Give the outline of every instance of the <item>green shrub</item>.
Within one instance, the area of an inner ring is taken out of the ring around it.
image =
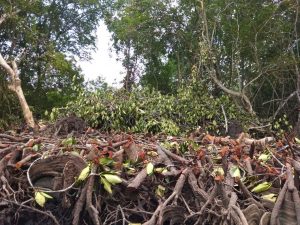
[[[94,91],[81,91],[76,100],[70,102],[63,108],[54,108],[50,114],[52,119],[66,115],[71,112],[84,119],[93,127],[108,131],[112,130],[132,132],[140,132],[163,133],[173,135],[183,132],[192,130],[199,126],[205,126],[205,129],[216,132],[224,125],[224,117],[221,107],[224,107],[228,120],[235,119],[244,118],[244,115],[237,109],[232,101],[227,96],[222,96],[218,98],[214,98],[208,94],[200,85],[189,85],[183,89],[179,89],[176,95],[163,95],[159,92],[145,88],[136,88],[129,92],[122,89],[101,89]]]

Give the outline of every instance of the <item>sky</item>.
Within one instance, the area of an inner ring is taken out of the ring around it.
[[[112,47],[111,35],[107,29],[106,25],[102,21],[97,31],[97,43],[96,41],[97,50],[91,54],[92,58],[90,61],[80,61],[78,64],[82,69],[85,76],[86,80],[90,80],[95,79],[99,76],[103,77],[106,82],[110,85],[115,86],[120,86],[120,82],[122,81],[124,72],[124,68],[122,66],[121,61],[117,61],[117,56],[115,52],[110,50]]]

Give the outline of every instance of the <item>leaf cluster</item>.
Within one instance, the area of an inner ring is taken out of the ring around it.
[[[224,116],[221,109],[223,105],[228,119],[238,119],[241,121],[246,121],[244,116],[228,96],[212,97],[203,90],[200,85],[192,84],[178,90],[177,94],[163,95],[158,91],[147,88],[136,88],[129,93],[123,89],[116,90],[112,89],[99,89],[95,91],[86,91],[82,90],[77,98],[66,105],[66,107],[53,109],[50,115],[52,119],[66,115],[70,112],[74,113],[78,116],[83,118],[93,127],[99,128],[106,131],[115,130],[120,131],[135,132],[164,133],[174,135],[178,134],[183,131],[193,130],[199,126],[205,126],[206,130],[218,132],[224,125]]]

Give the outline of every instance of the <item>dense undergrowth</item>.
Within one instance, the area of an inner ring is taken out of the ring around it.
[[[22,113],[17,99],[15,95],[9,91],[7,87],[4,79],[0,77],[0,130],[5,129],[21,121]]]
[[[228,121],[237,120],[244,126],[250,119],[227,96],[221,95],[218,97],[213,97],[200,85],[191,85],[179,89],[177,93],[173,95],[164,95],[157,91],[146,88],[136,88],[129,92],[122,89],[100,89],[92,91],[82,90],[79,95],[75,100],[71,101],[63,108],[54,108],[49,116],[53,120],[66,115],[69,113],[74,113],[78,116],[86,120],[90,126],[106,131],[113,130],[131,132],[138,132],[163,133],[175,135],[181,132],[187,132],[200,126],[204,128],[208,131],[212,131],[216,133],[221,133],[225,128],[225,116]]]

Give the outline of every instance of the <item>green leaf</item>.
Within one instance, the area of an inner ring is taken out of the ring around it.
[[[272,185],[272,183],[268,182],[264,182],[260,184],[259,184],[250,191],[253,192],[258,193],[263,192],[269,189]]]
[[[299,140],[296,136],[295,138],[296,144],[300,144],[300,138]]]
[[[110,158],[106,157],[104,158],[100,158],[99,161],[100,164],[106,166],[110,165],[114,163],[114,162],[115,161]]]
[[[120,177],[116,175],[110,174],[102,174],[103,178],[104,176],[105,178],[109,183],[114,184],[122,183],[122,181]]]
[[[157,196],[162,197],[164,196],[166,188],[164,186],[160,185],[157,186],[159,187],[157,187],[155,192]]]
[[[53,197],[43,192],[40,192],[44,197],[49,199],[53,199]]]
[[[83,169],[80,174],[78,178],[79,181],[84,181],[88,176],[90,172],[90,166],[89,165]]]
[[[147,164],[146,169],[148,175],[151,175],[153,173],[154,169],[154,166],[151,162]]]
[[[70,153],[71,155],[80,157],[80,154],[76,151],[71,151]]]
[[[264,162],[268,161],[271,157],[271,155],[267,154],[261,154],[258,159]]]
[[[32,150],[37,152],[38,151],[40,150],[41,145],[39,144],[35,144],[32,148]]]
[[[272,193],[270,194],[269,194],[261,196],[261,198],[275,203],[277,198],[277,195]]]
[[[39,206],[40,204],[41,208],[42,206],[43,208],[46,201],[46,197],[40,192],[36,192],[35,195],[35,200]]]
[[[158,173],[162,173],[165,169],[166,168],[160,167],[157,168],[156,169],[155,167],[154,172]]]
[[[69,147],[75,144],[76,142],[75,138],[74,137],[70,137],[68,138],[63,140],[62,143],[64,146]]]
[[[224,176],[225,172],[224,174],[224,171],[222,167],[217,167],[213,170],[212,175],[215,176]]]
[[[168,172],[169,172],[167,168],[165,168],[162,172],[163,176],[164,175]]]
[[[54,113],[52,111],[50,114],[50,119],[52,122],[55,118]]]
[[[240,170],[238,166],[234,165],[236,166],[233,166],[231,167],[229,172],[232,178],[233,177],[239,177],[240,179],[241,175]]]
[[[103,177],[100,177],[101,181],[102,185],[103,183],[104,188],[108,193],[112,194],[111,184]]]
[[[214,119],[213,121],[213,125],[216,126],[217,126],[217,123]]]

